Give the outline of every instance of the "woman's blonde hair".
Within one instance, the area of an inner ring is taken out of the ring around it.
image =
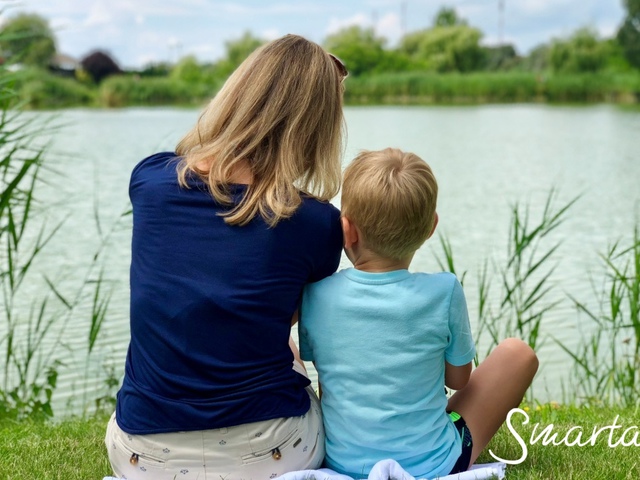
[[[271,227],[282,219],[290,217],[301,203],[301,193],[306,192],[326,202],[337,194],[340,186],[340,162],[344,121],[342,112],[343,92],[342,81],[333,59],[318,45],[297,35],[287,35],[262,46],[249,56],[229,78],[201,115],[195,127],[184,136],[176,147],[176,154],[182,158],[177,168],[180,185],[188,187],[188,177],[195,173],[205,179],[215,200],[231,207],[223,215],[228,224],[245,225],[259,213]],[[233,206],[228,186],[232,175],[245,161],[249,163],[252,180],[241,202]],[[196,167],[202,161],[211,163],[209,170],[203,172]]]
[[[433,232],[436,223],[436,208],[438,188],[436,180],[429,165],[415,154],[391,148],[380,151],[362,151],[345,170],[342,191],[341,212],[358,227],[361,233],[364,246],[373,252],[383,257],[399,260],[405,259],[416,251]]]

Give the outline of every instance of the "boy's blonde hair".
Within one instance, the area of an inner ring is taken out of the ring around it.
[[[345,170],[342,191],[341,209],[343,214],[359,228],[364,246],[381,257],[399,260],[404,259],[413,254],[433,232],[436,220],[437,183],[429,165],[416,155],[392,148],[379,151],[362,151]]]
[[[201,115],[195,127],[183,137],[176,147],[176,153],[183,158],[178,167],[178,177],[181,185],[188,186],[187,177],[194,173],[204,178],[215,200],[222,204],[232,205],[228,187],[231,175],[244,160],[248,161],[253,179],[241,203],[223,214],[228,224],[245,225],[259,213],[270,226],[293,214],[301,202],[301,190],[327,201],[337,195],[340,185],[343,121],[343,75],[338,70],[334,59],[318,45],[297,35],[286,35],[259,48],[248,57],[229,78]],[[196,167],[201,161],[210,161],[210,170],[202,172]]]

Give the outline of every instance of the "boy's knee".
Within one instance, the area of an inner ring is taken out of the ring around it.
[[[537,372],[539,361],[535,352],[527,343],[520,339],[516,338],[507,338],[500,343],[499,347],[508,350],[510,355],[514,361],[516,360],[522,362],[530,368]]]

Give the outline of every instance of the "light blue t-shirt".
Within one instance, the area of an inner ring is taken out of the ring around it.
[[[303,359],[315,362],[322,388],[322,407],[326,432],[326,463],[329,468],[356,478],[366,478],[373,465],[382,459],[393,458],[412,476],[429,478],[449,474],[461,452],[461,441],[446,412],[447,400],[444,388],[445,360],[455,366],[465,365],[475,357],[475,348],[470,329],[466,304],[462,288],[455,276],[449,273],[427,274],[400,270],[382,273],[369,273],[349,268],[305,288],[300,314],[300,351]]]

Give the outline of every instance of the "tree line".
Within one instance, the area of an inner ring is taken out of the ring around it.
[[[322,45],[344,61],[351,75],[349,82],[357,88],[365,83],[362,79],[394,76],[408,78],[412,75],[463,75],[521,73],[557,75],[605,74],[636,75],[640,72],[640,0],[624,0],[626,17],[612,38],[601,38],[595,29],[588,27],[579,28],[567,37],[552,39],[538,46],[526,55],[519,55],[513,45],[486,46],[482,44],[483,33],[458,15],[454,8],[441,8],[430,26],[405,34],[394,47],[390,47],[387,40],[368,27],[350,26],[326,37]],[[43,102],[48,94],[73,97],[78,103],[95,102],[97,96],[103,104],[114,106],[131,103],[192,103],[208,97],[247,56],[266,41],[247,31],[239,38],[225,42],[225,57],[215,62],[201,62],[194,56],[185,56],[175,63],[161,62],[150,64],[136,70],[123,71],[109,54],[101,50],[89,52],[74,68],[66,70],[54,61],[56,57],[56,38],[46,19],[34,14],[20,13],[7,21],[0,30],[0,59],[6,64],[18,64],[32,71],[21,85],[32,98],[26,100],[37,106],[37,97]],[[109,80],[112,76],[131,77],[135,80],[156,79],[155,83],[139,84],[132,88],[140,93],[133,99],[127,92],[130,80]],[[640,82],[625,80],[625,89],[640,98]],[[71,76],[76,85],[42,77],[45,71],[54,76]],[[95,88],[108,79],[111,86],[96,94]],[[188,93],[184,85],[198,86]],[[392,81],[391,84],[401,85],[404,81]],[[38,91],[37,80],[42,91]]]

